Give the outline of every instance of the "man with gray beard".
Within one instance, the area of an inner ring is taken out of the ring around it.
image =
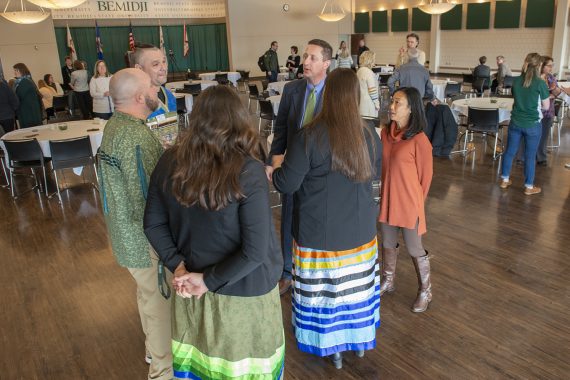
[[[149,115],[158,108],[157,86],[152,83],[150,76],[141,70],[132,68],[118,71],[110,81],[110,94],[115,105],[115,112],[106,124],[100,149],[100,163],[99,167],[100,189],[104,215],[114,255],[119,265],[128,269],[137,286],[137,301],[143,330],[145,334],[146,355],[145,360],[150,364],[148,379],[157,379],[164,380],[173,378],[172,367],[170,309],[167,293],[161,294],[166,287],[159,286],[159,268],[157,255],[151,250],[143,230],[143,218],[150,175],[163,152],[162,145],[145,123]]]

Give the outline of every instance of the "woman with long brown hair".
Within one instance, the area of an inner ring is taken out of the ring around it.
[[[214,86],[203,91],[193,107],[188,129],[160,159],[151,177],[144,220],[145,234],[167,268],[174,273],[173,285],[176,291],[172,317],[174,372],[176,378],[218,379],[223,378],[278,378],[282,375],[284,360],[284,337],[279,293],[277,285],[282,269],[282,258],[276,238],[269,202],[268,184],[264,169],[262,148],[259,136],[251,124],[250,115],[234,91],[225,86]]]
[[[17,117],[20,128],[25,128],[40,125],[42,124],[43,116],[41,95],[32,78],[29,70],[24,63],[18,63],[13,66],[15,78],[14,90],[19,100],[19,105],[17,111]]]
[[[376,330],[380,322],[379,306],[380,302],[377,260],[376,218],[378,212],[372,189],[372,181],[380,175],[381,150],[379,138],[373,129],[361,119],[359,112],[360,87],[356,74],[350,69],[340,68],[331,72],[326,79],[322,110],[314,120],[297,133],[290,143],[282,166],[274,171],[272,179],[276,189],[283,193],[294,194],[293,234],[293,324],[299,350],[319,356],[331,356],[336,367],[342,368],[342,352],[354,350],[359,357],[376,345]]]
[[[533,195],[541,192],[541,188],[534,185],[536,158],[542,132],[541,119],[550,107],[549,90],[545,81],[541,79],[540,74],[542,58],[538,53],[529,53],[525,59],[522,70],[522,74],[514,79],[512,89],[514,103],[508,130],[507,148],[504,154],[501,175],[502,180],[499,187],[506,190],[512,183],[510,176],[513,159],[522,141],[524,142],[524,174],[525,178],[524,195]]]

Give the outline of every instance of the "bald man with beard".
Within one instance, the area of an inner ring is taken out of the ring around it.
[[[170,303],[167,299],[169,294],[162,295],[158,282],[158,257],[150,247],[143,231],[143,218],[149,179],[151,174],[163,151],[162,145],[145,123],[146,119],[158,106],[157,87],[151,83],[149,75],[139,69],[125,69],[115,73],[110,82],[110,94],[115,105],[115,111],[105,127],[100,152],[99,178],[103,210],[114,255],[119,265],[128,269],[137,286],[137,301],[143,330],[146,336],[145,344],[146,352],[145,360],[150,364],[148,378],[164,380],[173,378],[171,344]],[[162,289],[168,289],[167,285]]]

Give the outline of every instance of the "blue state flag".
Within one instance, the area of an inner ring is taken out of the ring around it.
[[[98,60],[103,60],[103,46],[101,41],[99,28],[97,22],[98,21],[95,21],[96,27],[96,42],[97,54]]]

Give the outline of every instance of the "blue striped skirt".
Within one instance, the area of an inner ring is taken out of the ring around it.
[[[295,332],[298,348],[302,351],[321,356],[327,356],[338,352],[349,351],[370,350],[376,346],[376,330],[380,325],[380,286],[377,241],[375,237],[372,241],[354,249],[342,251],[324,251],[298,246],[296,242],[293,243],[293,268],[292,321]]]

